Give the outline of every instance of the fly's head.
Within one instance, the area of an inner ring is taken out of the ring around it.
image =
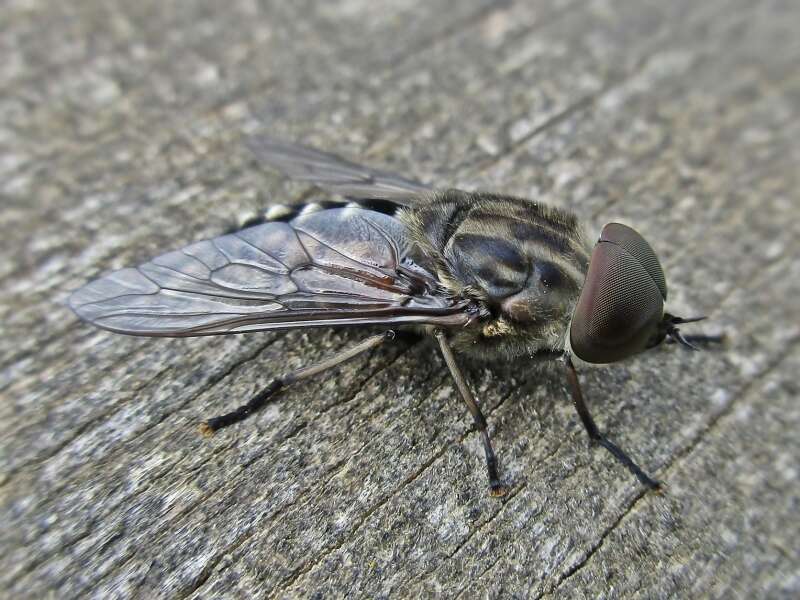
[[[573,353],[583,361],[599,364],[620,361],[659,344],[668,338],[690,348],[694,348],[678,330],[678,324],[696,321],[701,318],[683,319],[665,312],[664,308],[667,297],[667,287],[663,271],[655,252],[639,233],[624,225],[611,223],[605,226],[591,256],[588,272],[570,326],[570,345]]]

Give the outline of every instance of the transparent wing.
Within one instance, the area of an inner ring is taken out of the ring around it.
[[[332,325],[429,323],[447,325],[467,322],[462,305],[450,297],[430,274],[408,257],[409,245],[400,222],[390,216],[353,207],[326,210],[298,217],[288,223],[271,222],[191,245],[163,255],[135,268],[125,268],[90,283],[73,293],[68,302],[79,317],[95,325],[119,333],[152,336],[188,336],[222,334],[271,329]]]
[[[326,153],[310,148],[262,136],[250,138],[247,144],[261,162],[278,170],[295,180],[308,182],[326,190],[352,199],[377,199],[394,201],[399,204],[411,204],[414,197],[433,189],[423,184],[396,174],[359,165],[332,154]]]

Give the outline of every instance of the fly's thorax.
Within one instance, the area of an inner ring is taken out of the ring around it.
[[[557,348],[563,338],[588,267],[589,251],[580,224],[572,214],[528,200],[500,195],[449,190],[435,194],[423,207],[403,212],[400,217],[408,226],[412,239],[436,264],[438,278],[455,294],[474,299],[484,307],[485,318],[458,336],[465,345],[497,345],[503,354],[525,354],[536,348]]]

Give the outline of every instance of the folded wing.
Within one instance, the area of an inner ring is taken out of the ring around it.
[[[90,283],[71,294],[69,306],[83,319],[107,330],[134,335],[163,336],[194,336],[313,326],[383,323],[401,324],[408,323],[456,324],[466,321],[462,305],[447,294],[430,273],[415,264],[409,257],[409,245],[400,222],[389,216],[363,209],[351,207],[326,210],[298,217],[290,222],[270,222],[189,246],[163,255],[135,268],[125,268]]]
[[[356,164],[338,156],[302,146],[266,137],[252,137],[247,144],[261,162],[282,172],[294,180],[308,182],[328,191],[353,199],[371,199],[388,200],[405,205],[411,204],[415,196],[431,191],[431,187],[393,173]]]

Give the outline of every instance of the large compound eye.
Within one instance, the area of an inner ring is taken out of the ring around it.
[[[611,223],[605,226],[591,257],[588,273],[571,323],[570,340],[572,351],[582,360],[592,363],[606,363],[618,361],[644,350],[656,332],[662,319],[667,290],[664,275],[658,259],[649,244],[633,229],[617,223]]]

